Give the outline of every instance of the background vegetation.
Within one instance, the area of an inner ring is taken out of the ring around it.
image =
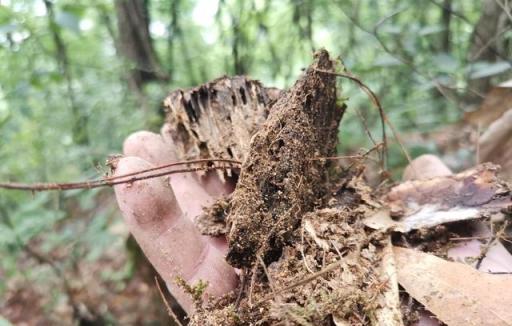
[[[507,0],[464,1],[460,0],[339,0],[335,1],[313,0],[196,0],[92,0],[0,0],[0,163],[0,180],[5,181],[68,181],[92,178],[106,172],[103,163],[109,154],[119,152],[123,139],[133,131],[144,129],[157,131],[162,122],[161,101],[170,90],[199,84],[224,74],[247,74],[267,85],[285,88],[291,84],[310,61],[312,50],[322,47],[341,57],[346,67],[372,88],[378,95],[392,122],[401,133],[419,135],[462,120],[464,112],[475,108],[491,85],[510,76],[511,15]],[[14,322],[33,316],[47,321],[53,318],[119,320],[130,313],[117,311],[115,300],[104,296],[126,293],[134,277],[133,260],[126,255],[126,232],[123,228],[110,190],[33,193],[0,190],[0,307],[0,314]],[[379,125],[378,117],[367,98],[357,87],[344,81],[343,86],[350,110],[344,120],[340,134],[345,152],[371,146],[364,130],[363,120],[377,136]],[[407,144],[414,154],[439,151],[434,141],[411,137]],[[393,147],[389,166],[395,168],[404,165],[404,160]],[[32,303],[29,312],[17,308],[17,302]],[[460,152],[456,158],[470,160],[470,153]]]

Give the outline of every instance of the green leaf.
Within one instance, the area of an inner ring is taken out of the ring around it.
[[[388,24],[389,25],[384,25],[379,28],[379,32],[391,34],[400,34],[401,32],[402,31],[400,26]]]
[[[79,25],[80,21],[79,17],[74,14],[70,12],[63,11],[58,13],[57,14],[55,20],[58,25],[64,28],[66,28],[78,34],[80,33],[80,29]]]
[[[438,33],[443,31],[446,29],[440,25],[431,25],[429,26],[425,26],[420,29],[418,33],[421,36],[425,36]]]
[[[0,224],[0,244],[1,246],[14,244],[16,242],[16,238],[14,233],[10,228],[3,224]]]
[[[13,326],[9,321],[0,315],[0,326]]]
[[[0,129],[11,117],[11,111],[10,111],[8,103],[4,99],[0,99]],[[3,95],[0,91],[0,96]]]
[[[17,30],[19,26],[17,24],[13,23],[8,23],[6,24],[0,25],[0,33],[4,34],[11,33]]]
[[[76,3],[69,3],[63,5],[62,8],[63,11],[71,14],[75,16],[80,20],[84,15],[87,8],[87,6],[82,4]]]
[[[402,62],[388,53],[381,53],[383,54],[379,54],[377,58],[375,59],[374,64],[376,66],[385,67],[402,65]]]
[[[432,58],[434,65],[436,65],[439,71],[450,73],[452,73],[456,71],[459,67],[459,63],[451,54],[445,53],[441,53],[434,55]]]
[[[484,62],[477,63],[472,66],[472,71],[470,75],[470,79],[475,79],[493,76],[502,73],[511,69],[512,67],[510,63],[506,61],[501,61],[492,63]]]
[[[6,6],[0,5],[0,24],[4,25],[10,22],[13,16],[13,14],[11,10]]]
[[[20,216],[21,220],[16,224],[15,228],[18,235],[24,243],[26,242],[43,231],[51,229],[56,222],[65,217],[65,214],[62,212],[56,212],[42,209],[38,212],[34,212]]]

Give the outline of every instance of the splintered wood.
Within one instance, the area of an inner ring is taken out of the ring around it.
[[[173,140],[177,156],[181,159],[218,158],[244,160],[248,150],[251,137],[261,126],[266,119],[271,102],[276,99],[280,92],[277,88],[264,88],[259,81],[251,80],[242,76],[235,77],[222,77],[203,85],[187,90],[175,90],[165,99],[164,103],[168,128],[164,132]]]

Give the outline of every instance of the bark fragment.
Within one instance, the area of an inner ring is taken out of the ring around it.
[[[336,81],[334,76],[319,72],[315,69],[334,71],[334,65],[326,51],[319,51],[315,56],[315,61],[293,87],[274,104],[266,122],[252,139],[247,157],[242,167],[240,178],[232,198],[232,205],[227,220],[230,225],[228,262],[237,267],[252,265],[260,253],[266,264],[279,258],[283,246],[289,242],[292,232],[300,225],[302,215],[314,208],[326,194],[326,179],[327,165],[326,161],[312,159],[333,155],[337,141],[337,129],[344,110],[336,105]]]
[[[389,229],[400,232],[406,232],[423,228],[430,228],[434,226],[451,222],[488,217],[502,218],[502,210],[506,209],[512,205],[509,187],[497,177],[499,167],[490,163],[485,163],[474,168],[454,175],[436,177],[432,179],[407,181],[391,189],[387,195],[383,197],[386,207],[368,216],[364,221],[368,227],[384,230]]]
[[[258,81],[249,79],[243,76],[222,77],[203,85],[187,90],[175,90],[165,99],[164,104],[167,115],[167,121],[169,128],[166,132],[173,139],[178,157],[182,159],[217,158],[244,160],[249,148],[250,139],[266,119],[272,102],[276,99],[280,91],[274,88],[266,88]]]

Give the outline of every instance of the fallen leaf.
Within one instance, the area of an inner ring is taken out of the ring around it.
[[[378,325],[400,326],[403,325],[402,316],[400,308],[400,304],[397,275],[395,258],[393,251],[393,247],[389,238],[386,245],[383,249],[383,256],[380,268],[380,275],[385,278],[386,287],[378,298],[380,304],[380,308],[375,311],[376,320],[371,324]]]
[[[479,144],[480,144],[480,160],[484,162],[492,162],[501,165],[502,169],[500,175],[503,178],[508,181],[512,181],[512,110],[509,110],[500,118],[490,125],[488,130],[481,136]]]
[[[494,87],[488,92],[479,108],[475,111],[465,113],[463,120],[466,122],[476,126],[486,127],[499,118],[506,112],[512,108],[512,79],[499,85]]]
[[[397,265],[398,281],[410,295],[422,304],[442,321],[448,325],[512,325],[512,275],[494,275],[480,272],[464,264],[446,261],[433,255],[409,249],[394,247],[394,254]]]

